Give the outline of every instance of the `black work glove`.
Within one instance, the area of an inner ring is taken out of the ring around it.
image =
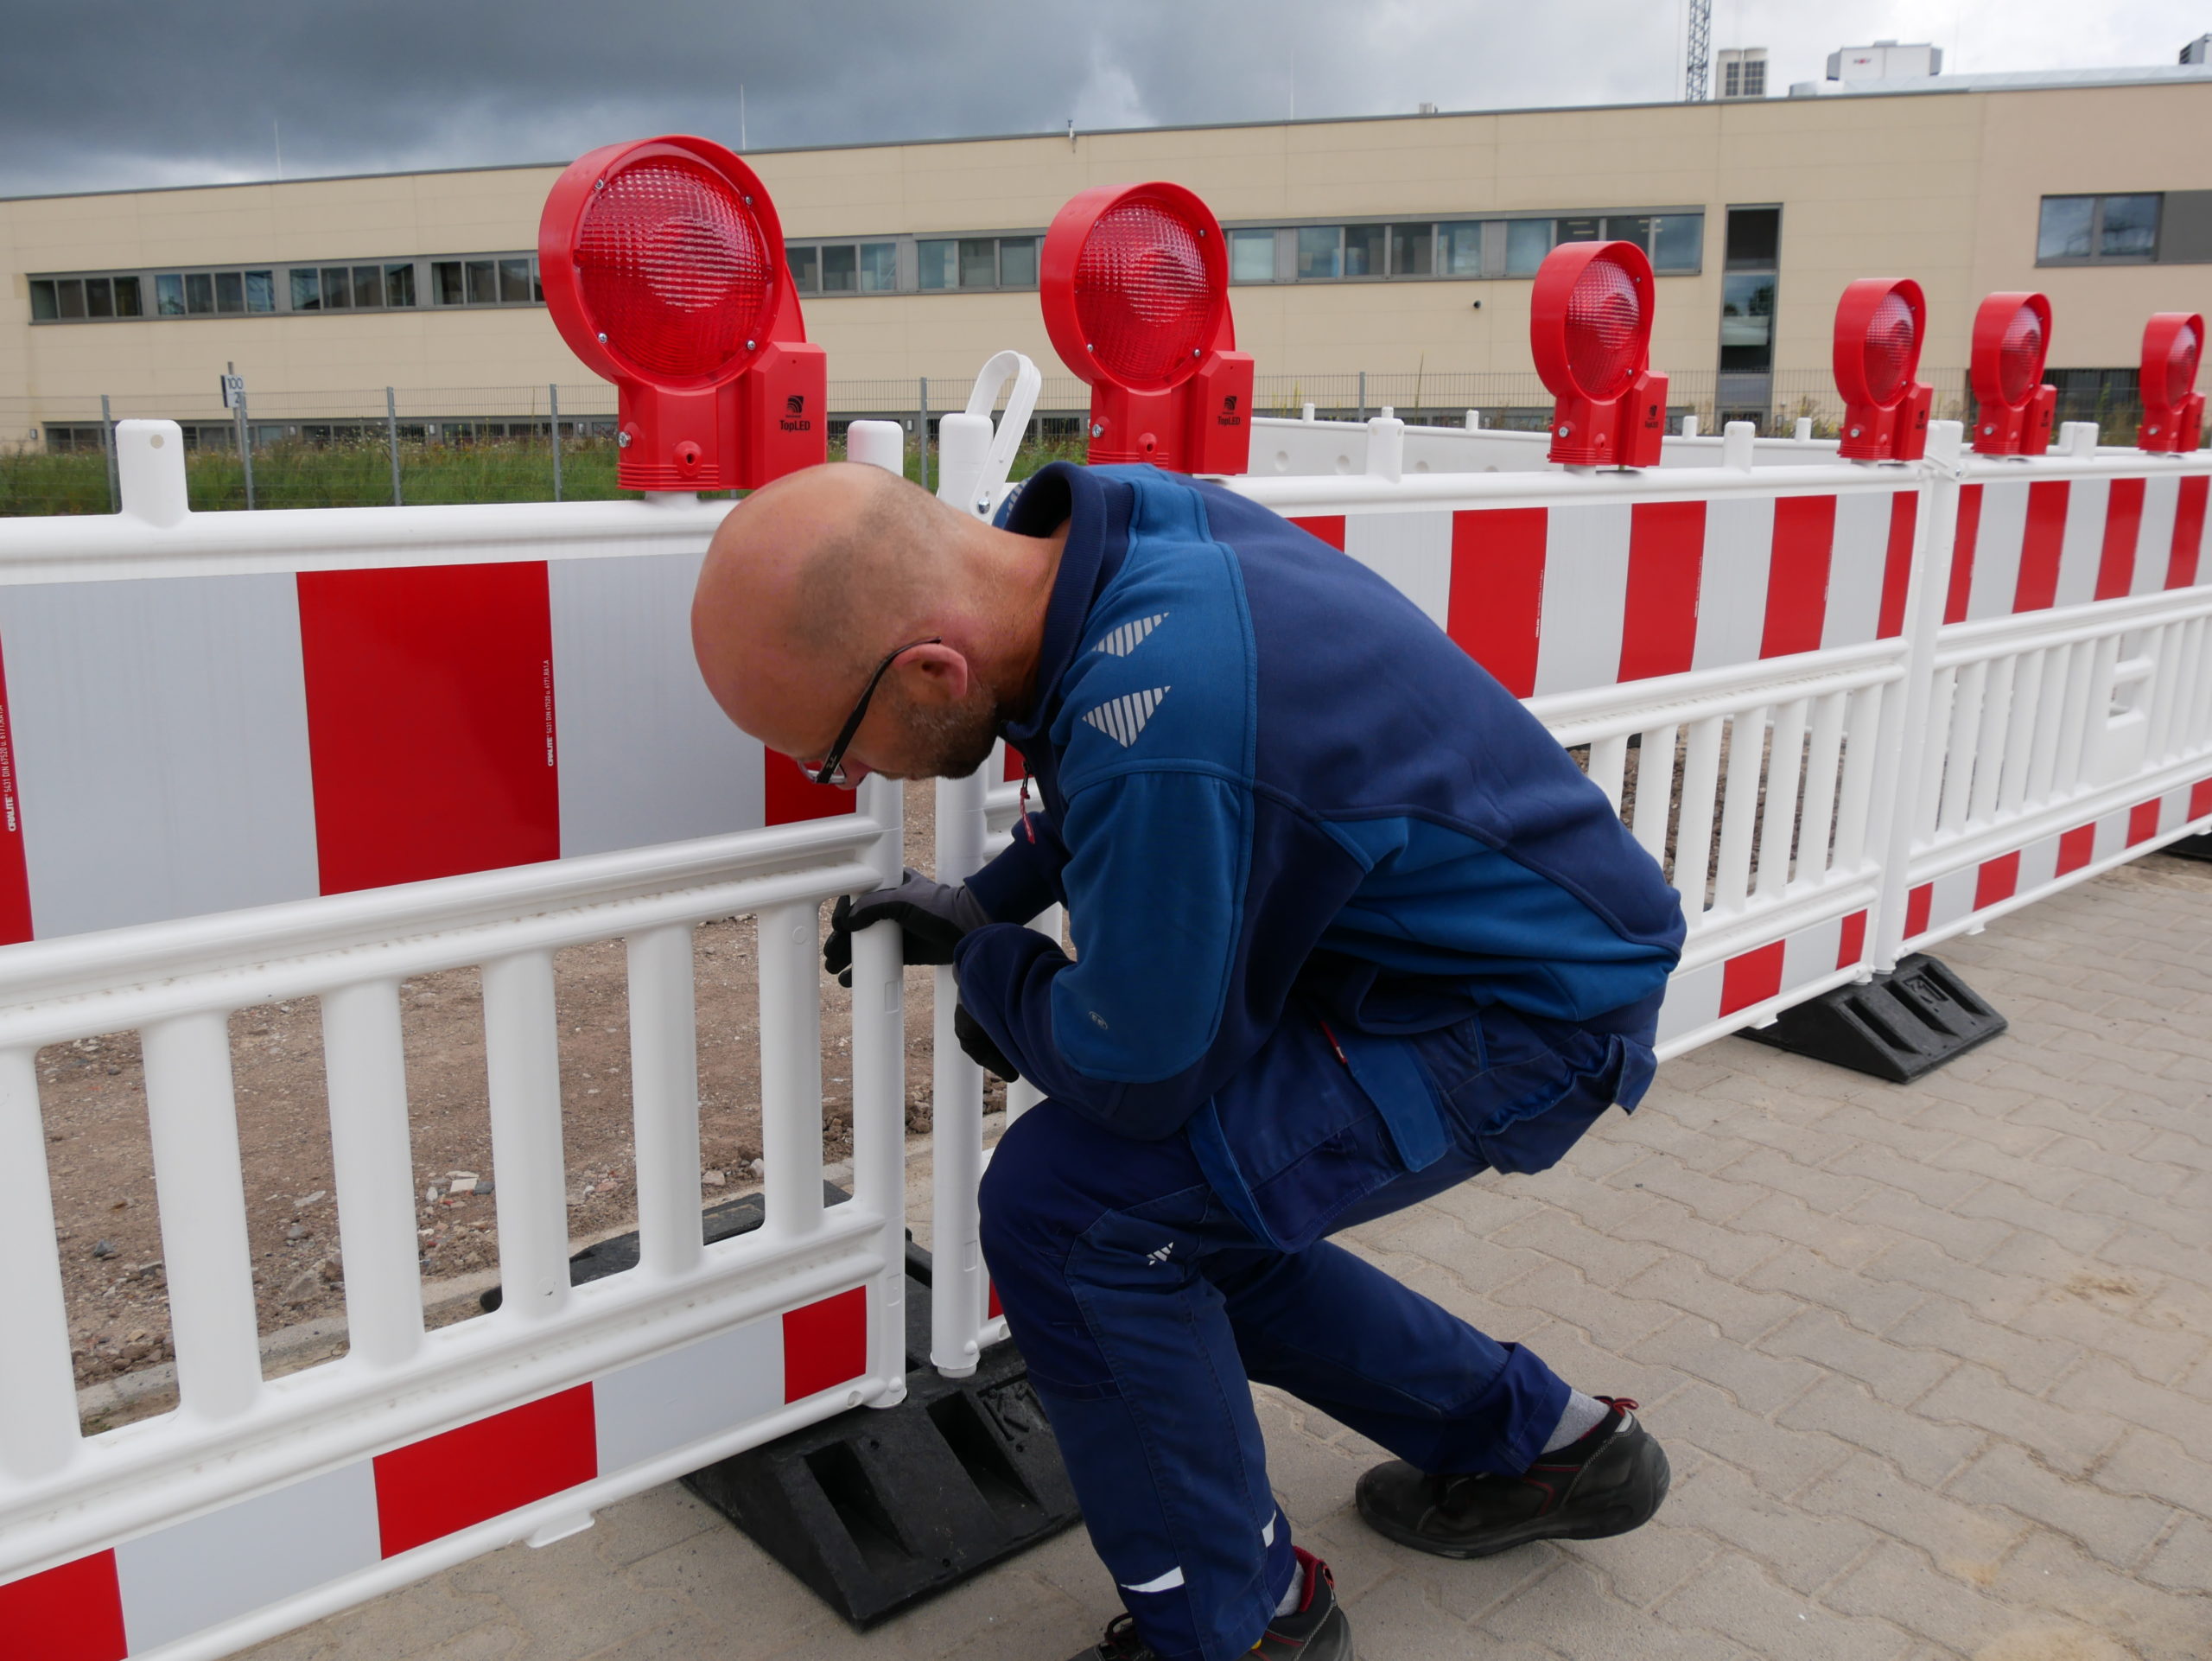
[[[968,1012],[963,1002],[956,1004],[954,1017],[954,1032],[963,1052],[985,1070],[1009,1083],[1019,1080],[1020,1075],[1014,1066],[1007,1060],[982,1026]]]
[[[823,966],[844,985],[851,985],[852,933],[887,920],[899,923],[903,936],[903,961],[906,965],[951,964],[955,947],[968,932],[993,920],[963,886],[941,884],[908,868],[900,884],[855,897],[841,896],[833,910],[830,932],[823,946]]]

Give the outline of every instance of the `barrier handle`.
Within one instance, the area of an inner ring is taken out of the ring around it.
[[[975,380],[963,413],[989,421],[1001,391],[1010,379],[1014,384],[990,442],[957,505],[984,519],[995,509],[1041,392],[1042,376],[1033,361],[1020,352],[1006,350],[988,360]],[[948,480],[955,477],[949,467],[944,475]]]

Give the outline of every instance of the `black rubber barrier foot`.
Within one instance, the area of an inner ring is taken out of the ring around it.
[[[708,1467],[684,1482],[857,1628],[869,1626],[1071,1526],[1081,1518],[1054,1437],[1027,1378],[1026,1363],[1011,1340],[988,1348],[971,1378],[947,1380],[930,1365],[931,1258],[909,1239],[906,1249],[906,1399],[893,1409],[857,1408]],[[634,1232],[601,1242],[570,1257],[571,1284],[582,1284],[636,1266],[639,1244]],[[702,1239],[709,1244],[760,1227],[764,1204],[757,1193],[729,1200],[702,1212]],[[825,1202],[835,1206],[851,1196],[825,1183]],[[486,1311],[499,1307],[496,1288],[480,1298]]]
[[[1784,1011],[1770,1027],[1741,1031],[1740,1037],[1897,1083],[1908,1083],[2005,1031],[2008,1023],[1943,963],[1917,952],[1902,959],[1894,971],[1877,974],[1870,983],[1846,984]]]
[[[2172,855],[2201,861],[2212,862],[2212,831],[2181,838],[2166,845],[2161,851]]]

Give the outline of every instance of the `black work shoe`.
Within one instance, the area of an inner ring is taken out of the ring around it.
[[[1537,1458],[1523,1474],[1427,1474],[1404,1461],[1390,1461],[1366,1472],[1357,1486],[1357,1509],[1370,1526],[1400,1543],[1449,1558],[1478,1558],[1545,1538],[1592,1539],[1628,1532],[1649,1520],[1668,1496],[1671,1471],[1662,1448],[1634,1416],[1635,1401],[1599,1397],[1612,1409],[1605,1420],[1577,1441]]]
[[[1304,1550],[1294,1547],[1294,1554],[1305,1575],[1304,1594],[1300,1608],[1290,1615],[1277,1615],[1247,1654],[1262,1661],[1355,1661],[1348,1620],[1335,1597],[1332,1577],[1326,1565]],[[1158,1661],[1157,1651],[1135,1632],[1133,1617],[1125,1613],[1116,1618],[1099,1643],[1080,1652],[1071,1661]]]

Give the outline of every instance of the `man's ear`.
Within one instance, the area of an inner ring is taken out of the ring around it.
[[[973,672],[965,654],[944,644],[928,644],[913,648],[902,658],[893,671],[901,677],[902,690],[913,703],[925,704],[952,704],[965,699],[973,681]]]

